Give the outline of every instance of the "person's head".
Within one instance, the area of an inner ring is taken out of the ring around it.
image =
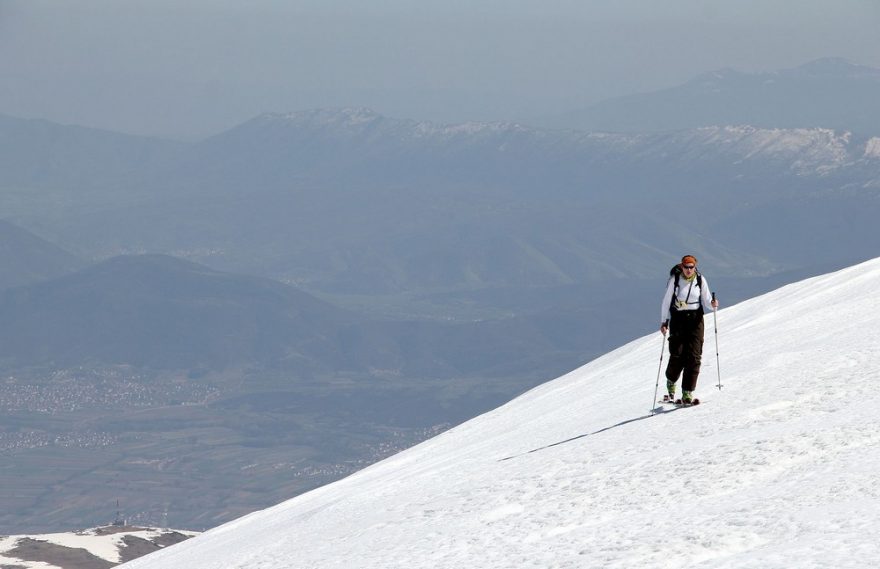
[[[692,274],[692,272],[696,270],[697,260],[693,255],[685,255],[682,259],[680,264],[683,271],[687,274]]]

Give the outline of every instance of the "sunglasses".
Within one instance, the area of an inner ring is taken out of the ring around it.
[[[684,269],[693,270],[695,267],[695,265],[682,265],[683,270]]]

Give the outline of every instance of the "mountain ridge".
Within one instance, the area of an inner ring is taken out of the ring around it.
[[[128,364],[190,369],[205,365],[230,364],[271,357],[283,359],[285,349],[320,343],[320,337],[353,316],[291,287],[266,279],[226,274],[186,261],[163,255],[139,255],[113,258],[57,279],[7,290],[0,295],[0,311],[6,324],[0,331],[4,339],[0,358],[28,363],[62,365],[93,360],[116,364]]]
[[[84,266],[85,262],[59,247],[7,221],[0,219],[0,290],[11,288],[50,279],[73,271]]]
[[[651,147],[677,145],[684,147],[701,144],[735,155],[738,160],[763,156],[774,158],[785,151],[793,155],[805,149],[826,147],[835,149],[836,155],[811,157],[845,163],[873,157],[872,148],[880,137],[854,136],[851,131],[819,126],[784,128],[745,124],[710,125],[676,129],[658,133],[632,133],[559,131],[526,126],[520,123],[506,122],[476,122],[456,124],[439,124],[387,117],[365,108],[337,108],[282,114],[263,114],[214,138],[237,138],[256,140],[261,129],[283,129],[287,132],[301,132],[313,143],[317,137],[327,137],[335,143],[346,142],[357,145],[380,144],[398,145],[409,148],[408,155],[447,144],[488,145],[498,153],[511,152],[518,155],[515,144],[546,152],[562,147],[570,147],[587,162],[593,164],[634,149],[640,159],[652,155]],[[681,155],[667,149],[666,155]]]
[[[127,182],[129,189],[94,196],[94,203],[77,199],[77,211],[39,219],[59,201],[52,194],[33,206],[36,213],[16,217],[40,226],[40,234],[68,244],[96,259],[131,251],[169,253],[232,272],[259,274],[331,294],[395,294],[407,289],[442,293],[477,287],[563,285],[593,281],[608,274],[644,279],[664,269],[658,257],[672,257],[700,242],[700,258],[713,259],[721,272],[767,275],[776,266],[782,271],[804,269],[801,249],[788,245],[772,256],[760,254],[764,243],[788,243],[788,237],[763,220],[771,210],[776,220],[794,216],[802,220],[791,230],[808,240],[825,228],[829,198],[834,216],[873,211],[877,206],[870,193],[880,187],[880,138],[821,127],[786,129],[745,126],[715,126],[648,134],[561,132],[508,123],[441,125],[385,117],[364,108],[263,115],[200,143],[184,146],[164,167]],[[858,236],[824,235],[816,265],[843,257],[846,262],[862,261],[876,236],[857,225]],[[713,205],[687,224],[676,215],[677,203],[701,203],[710,198]],[[607,255],[620,256],[626,242],[631,261],[611,267],[601,262]],[[621,227],[609,220],[639,216],[619,239]],[[660,256],[654,244],[671,239]],[[757,219],[761,231],[742,232]]]
[[[25,119],[0,114],[0,166],[3,172],[0,186],[10,186],[42,188],[64,186],[77,191],[80,195],[91,190],[93,185],[108,186],[124,185],[127,179],[146,166],[161,165],[184,145],[180,143],[153,137],[124,134],[100,129],[55,123],[44,119]]]
[[[880,92],[880,69],[855,64],[840,58],[825,58],[808,62],[795,68],[768,72],[748,73],[730,69],[723,69],[700,74],[680,85],[666,89],[609,99],[586,108],[529,122],[557,128],[575,128],[581,130],[606,130],[620,132],[651,132],[725,124],[748,124],[770,128],[790,128],[821,127],[853,131],[869,136],[880,136],[880,119],[876,118],[878,109],[877,96]]]

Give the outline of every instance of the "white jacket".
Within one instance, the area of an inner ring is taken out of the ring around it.
[[[696,310],[700,309],[702,304],[706,311],[712,310],[711,301],[712,301],[710,289],[705,275],[701,277],[702,282],[702,286],[698,286],[696,275],[692,281],[688,281],[682,274],[679,278],[679,288],[676,297],[676,310]],[[661,306],[661,323],[667,322],[670,317],[670,308],[675,287],[675,278],[673,275],[669,280]]]

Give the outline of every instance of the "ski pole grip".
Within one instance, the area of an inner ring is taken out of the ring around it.
[[[715,301],[716,299],[716,293],[714,292],[710,293],[712,294],[712,301]]]

